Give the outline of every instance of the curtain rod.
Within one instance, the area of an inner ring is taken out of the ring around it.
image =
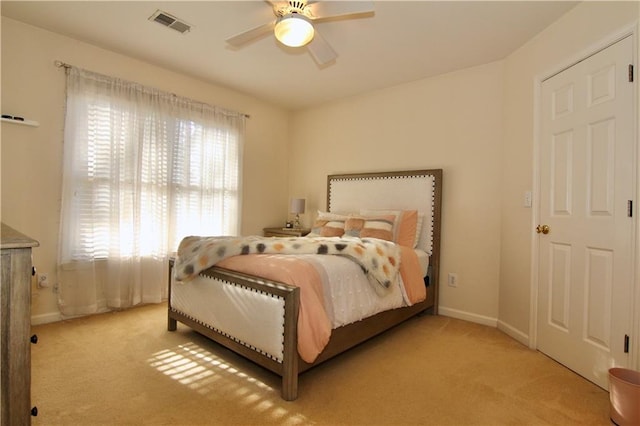
[[[58,60],[55,60],[54,63],[55,66],[59,68],[65,68],[65,70],[68,69],[73,68],[73,65],[71,65],[62,61]],[[240,114],[244,116],[244,117],[248,119],[252,117],[248,114],[242,113],[238,113]],[[176,95],[174,94],[174,96],[178,96]]]
[[[54,63],[55,66],[59,68],[70,68],[73,67],[69,64],[63,62],[59,60],[55,60]]]

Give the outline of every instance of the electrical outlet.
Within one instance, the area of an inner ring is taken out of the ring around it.
[[[38,288],[45,288],[49,287],[50,283],[49,284],[48,274],[46,273],[39,273],[38,276],[38,280],[37,284]]]
[[[457,287],[458,285],[458,274],[456,273],[449,273],[448,276],[448,285],[452,287]]]

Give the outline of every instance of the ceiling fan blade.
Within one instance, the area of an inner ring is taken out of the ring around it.
[[[337,58],[337,54],[324,38],[323,38],[316,29],[313,40],[307,45],[309,51],[318,65],[323,65],[329,63]]]
[[[273,31],[275,24],[275,19],[274,21],[258,26],[238,34],[226,39],[226,42],[233,46],[240,46],[246,43],[263,35]]]
[[[312,19],[319,21],[335,18],[346,17],[358,15],[369,14],[375,11],[373,1],[318,1],[306,6],[311,9]]]
[[[265,0],[266,2],[271,4],[271,5],[274,9],[277,8],[285,6],[288,2],[285,0]]]

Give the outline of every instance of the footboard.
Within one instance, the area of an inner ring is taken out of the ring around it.
[[[207,279],[206,290],[215,297],[207,299],[221,301],[225,312],[209,309],[182,308],[178,290],[174,286],[191,284],[175,283],[172,278],[173,261],[170,261],[169,274],[170,287],[169,292],[168,331],[175,331],[179,321],[211,339],[277,374],[282,377],[282,398],[289,401],[297,399],[298,378],[297,326],[299,305],[299,288],[274,281],[267,280],[220,268],[210,268],[202,273],[198,279]],[[268,323],[269,333],[255,333],[255,324]]]

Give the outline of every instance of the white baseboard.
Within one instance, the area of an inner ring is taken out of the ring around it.
[[[527,346],[529,345],[529,336],[521,331],[498,319],[472,313],[442,306],[438,306],[438,314],[441,315],[476,323],[497,328],[514,339]],[[38,325],[61,321],[63,319],[60,312],[36,315],[31,317],[31,325]]]
[[[512,338],[528,347],[529,345],[529,336],[521,331],[506,323],[497,319],[451,308],[440,306],[438,308],[438,314],[441,315],[472,322],[496,328],[503,332]]]
[[[484,325],[493,327],[497,327],[498,319],[455,309],[439,306],[438,309],[438,314],[441,315],[464,320]]]
[[[517,329],[510,325],[505,323],[502,321],[498,321],[497,328],[514,339],[528,347],[529,347],[529,336]]]
[[[53,313],[49,313],[45,314],[35,315],[31,317],[31,325],[39,325],[44,324],[61,321],[63,316],[58,311]]]

